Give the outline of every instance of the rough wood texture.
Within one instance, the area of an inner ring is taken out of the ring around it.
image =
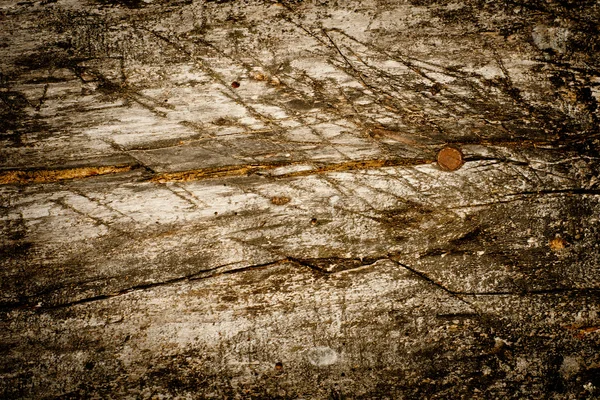
[[[4,398],[302,398],[307,399],[454,398],[597,398],[600,394],[600,217],[598,97],[600,93],[600,7],[597,1],[461,1],[432,0],[312,1],[45,0],[0,2],[0,229],[0,396]],[[447,145],[461,150],[464,164],[455,170],[436,163],[437,152]]]

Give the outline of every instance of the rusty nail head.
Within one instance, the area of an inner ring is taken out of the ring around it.
[[[238,88],[240,87],[240,83],[236,81],[233,81],[231,84],[232,87],[234,88]]]
[[[464,163],[463,154],[460,149],[450,146],[446,146],[438,152],[437,157],[437,162],[440,169],[446,171],[455,171],[459,169]]]

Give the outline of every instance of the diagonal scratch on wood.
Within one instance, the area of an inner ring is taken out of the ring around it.
[[[447,293],[454,298],[458,299],[458,300],[467,305],[478,313],[477,309],[472,303],[465,300],[462,293],[454,291],[448,288],[441,283],[433,279],[426,274],[415,269],[405,264],[399,262],[390,258],[390,260],[394,262],[398,265],[409,271],[423,280]]]
[[[81,216],[92,220],[95,224],[104,226],[110,230],[113,230],[117,232],[121,235],[127,237],[131,237],[130,233],[122,230],[103,220],[101,218],[95,217],[85,212],[80,210],[76,207],[72,205],[67,203],[63,198],[58,200],[54,200],[53,202],[68,210],[70,210]]]

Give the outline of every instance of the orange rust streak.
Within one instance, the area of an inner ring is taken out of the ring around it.
[[[572,324],[574,325],[567,325],[562,327],[575,332],[574,333],[575,337],[579,338],[580,339],[584,339],[588,334],[596,332],[600,330],[600,326],[596,325],[597,326],[585,326],[577,324]]]
[[[19,184],[42,183],[50,183],[65,180],[86,178],[93,176],[120,173],[129,171],[134,167],[130,165],[122,166],[83,167],[66,169],[40,170],[19,170],[0,172],[0,184]]]
[[[281,165],[273,164],[275,165],[253,165],[231,166],[218,167],[184,171],[161,174],[152,178],[151,181],[157,183],[163,183],[177,181],[192,181],[208,179],[220,177],[225,177],[247,175],[259,170],[272,169]]]
[[[267,164],[253,164],[216,167],[159,174],[152,177],[150,181],[156,183],[195,181],[223,177],[241,176],[281,167],[300,165],[314,165],[311,169],[292,172],[275,176],[277,178],[284,178],[306,176],[331,172],[338,172],[356,170],[364,170],[395,166],[414,166],[433,162],[433,160],[425,159],[393,159],[389,160],[375,159],[328,164],[299,162],[279,162]],[[86,178],[94,176],[126,172],[132,170],[135,166],[125,165],[123,166],[83,167],[67,169],[32,170],[17,170],[0,172],[0,184],[16,184],[49,183],[61,181]]]

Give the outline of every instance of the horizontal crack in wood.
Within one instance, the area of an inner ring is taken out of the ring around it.
[[[160,174],[151,179],[152,182],[163,183],[177,181],[193,181],[209,179],[221,177],[228,177],[248,175],[262,171],[270,170],[281,167],[287,167],[307,165],[314,165],[311,169],[280,174],[275,176],[277,178],[284,178],[313,175],[331,172],[337,172],[355,170],[363,170],[397,166],[413,166],[426,164],[434,162],[433,160],[425,159],[373,159],[371,160],[361,160],[338,163],[326,164],[321,164],[306,162],[283,162],[264,164],[252,164],[233,166],[214,167]]]
[[[215,277],[219,275],[227,275],[245,272],[253,270],[275,266],[292,261],[285,258],[260,264],[246,266],[229,270],[222,270],[228,265],[219,266],[197,272],[187,275],[176,277],[162,281],[141,284],[125,288],[120,289],[116,291],[79,299],[64,303],[50,304],[43,304],[43,300],[37,295],[32,296],[23,299],[17,303],[0,304],[0,312],[9,312],[15,310],[26,309],[40,311],[66,308],[74,306],[113,298],[135,292],[158,288],[189,281],[197,281]]]
[[[566,293],[591,294],[600,294],[600,288],[564,288],[518,291],[474,292],[463,292],[450,289],[426,274],[396,260],[388,256],[364,259],[346,258],[300,259],[292,257],[286,257],[265,263],[245,266],[228,270],[223,270],[226,265],[216,267],[186,275],[172,278],[162,281],[137,285],[111,292],[58,304],[42,304],[37,295],[24,299],[17,303],[0,304],[0,312],[10,312],[16,310],[27,309],[42,312],[46,310],[60,309],[98,301],[105,300],[135,292],[167,286],[184,282],[189,282],[213,278],[219,275],[230,275],[243,273],[253,270],[268,268],[286,263],[290,263],[307,268],[317,273],[329,276],[334,276],[345,273],[357,271],[374,266],[379,261],[388,260],[405,269],[412,274],[438,288],[470,307],[476,312],[463,315],[481,315],[475,306],[464,297],[493,296],[517,296],[521,297],[539,295],[558,295]],[[346,264],[345,268],[329,270],[321,264],[333,261]],[[449,317],[442,314],[437,316],[442,318]]]
[[[299,171],[292,172],[287,174],[281,175],[278,177],[287,177],[302,176],[332,172],[337,172],[355,170],[364,170],[396,166],[414,166],[432,163],[435,160],[423,159],[388,159],[386,160],[378,159],[368,160],[353,161],[331,164],[320,166],[313,170]]]

